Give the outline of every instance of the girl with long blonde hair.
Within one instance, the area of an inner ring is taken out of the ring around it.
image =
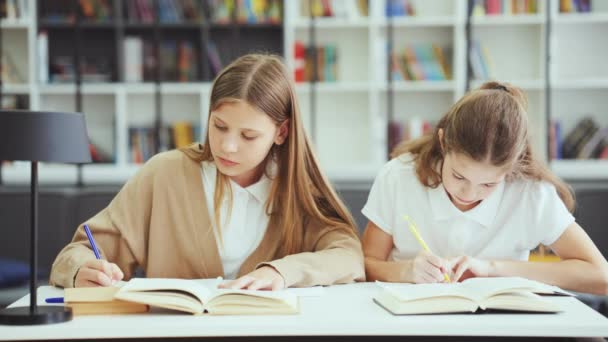
[[[129,181],[107,208],[86,222],[91,229],[106,260],[95,260],[81,225],[71,242],[59,255],[54,263],[51,278],[52,283],[63,286],[106,286],[119,279],[131,277],[136,266],[141,266],[148,277],[193,278],[208,278],[222,276],[230,280],[222,287],[256,289],[279,289],[292,286],[330,285],[364,279],[363,255],[353,219],[321,171],[303,127],[293,83],[286,68],[279,58],[271,55],[253,54],[241,57],[225,68],[215,79],[211,93],[208,127],[204,143],[159,154],[146,163],[134,178]]]

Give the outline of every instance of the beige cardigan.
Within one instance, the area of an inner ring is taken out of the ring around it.
[[[195,145],[184,152],[176,150],[159,154],[146,163],[124,186],[107,207],[86,222],[91,230],[103,258],[118,265],[125,275],[125,280],[131,278],[136,267],[141,265],[147,277],[180,278],[211,278],[224,275],[223,269],[207,208],[201,175],[201,164],[195,159],[201,154],[200,145]],[[265,264],[272,265],[284,278],[287,286],[299,287],[360,281],[365,279],[363,256],[360,243],[355,232],[335,227],[323,226],[312,220],[308,220],[301,254],[281,255],[279,248],[280,227],[269,226],[260,244],[241,266],[238,275],[244,275]],[[50,279],[52,286],[73,287],[76,273],[85,262],[95,258],[81,224],[76,231],[71,243],[60,252],[53,264]]]

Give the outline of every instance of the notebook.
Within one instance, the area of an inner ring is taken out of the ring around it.
[[[294,314],[299,312],[299,297],[288,290],[276,291],[262,291],[217,289],[217,286],[210,286],[198,280],[154,278],[134,278],[121,287],[114,295],[115,299],[185,312],[198,315],[204,314],[221,315],[237,315]]]
[[[573,295],[557,287],[518,277],[498,277],[494,278],[471,278],[459,283],[413,284],[402,284],[377,282],[380,288],[379,293],[372,299],[378,304],[394,315],[421,314],[460,313],[494,310],[501,311],[551,313],[562,311],[557,305],[538,294],[557,295]]]

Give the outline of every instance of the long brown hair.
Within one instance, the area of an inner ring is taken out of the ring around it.
[[[508,179],[524,178],[547,181],[555,186],[560,197],[570,211],[574,211],[575,201],[571,188],[563,181],[549,170],[547,166],[536,156],[531,146],[528,129],[527,112],[527,99],[522,90],[507,83],[487,82],[479,88],[466,94],[442,117],[434,131],[418,139],[403,142],[394,149],[391,156],[396,157],[405,153],[411,153],[416,163],[417,178],[426,186],[436,188],[441,182],[441,167],[444,155],[450,152],[462,153],[477,161],[488,161],[497,166],[508,167],[511,171],[508,175]],[[439,137],[439,129],[443,130],[443,147]]]
[[[243,101],[268,115],[278,126],[288,120],[289,132],[284,144],[273,146],[263,163],[264,169],[268,170],[267,164],[273,160],[277,166],[276,175],[274,175],[266,210],[269,215],[269,225],[276,225],[282,228],[281,244],[284,254],[292,254],[301,252],[305,226],[310,219],[317,221],[320,225],[336,227],[349,230],[356,234],[354,220],[319,168],[318,163],[304,130],[299,107],[297,102],[294,85],[284,64],[279,56],[260,54],[249,54],[239,58],[223,69],[214,81],[211,93],[209,114],[223,104],[238,101]],[[218,171],[214,197],[216,230],[221,238],[221,229],[219,229],[220,206],[226,187],[229,191],[228,177]],[[209,135],[207,131],[201,161],[214,161],[209,144]]]

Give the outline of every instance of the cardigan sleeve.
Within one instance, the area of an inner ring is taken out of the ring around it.
[[[146,243],[148,234],[153,197],[153,188],[155,168],[160,161],[156,158],[151,158],[123,187],[107,207],[78,227],[70,244],[63,248],[54,261],[51,272],[50,281],[52,285],[64,287],[73,287],[76,274],[84,263],[95,258],[83,228],[83,224],[88,224],[103,259],[116,263],[125,275],[125,279],[129,279],[137,266],[145,264],[145,259],[147,247]]]
[[[258,265],[258,268],[265,265],[269,265],[276,269],[284,278],[287,287],[305,287],[319,285],[327,285],[345,283],[351,283],[355,281],[365,281],[364,259],[361,244],[355,232],[349,228],[333,227],[325,227],[324,229],[314,228],[309,224],[305,235],[303,252],[286,256],[280,259]]]

